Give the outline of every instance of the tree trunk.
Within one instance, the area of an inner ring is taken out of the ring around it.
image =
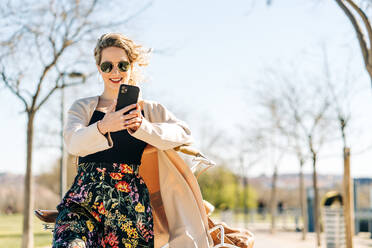
[[[24,184],[24,198],[23,221],[23,229],[22,244],[22,248],[34,248],[33,229],[33,224],[32,219],[33,221],[32,215],[34,203],[33,190],[32,165],[32,149],[34,125],[34,120],[35,114],[32,110],[28,113],[27,132],[27,153],[26,172]]]
[[[316,167],[317,157],[316,153],[313,152],[312,161],[313,159],[313,179],[314,199],[314,221],[315,229],[317,240],[317,247],[321,247],[320,227],[320,214],[319,197],[317,181],[317,176]]]
[[[300,164],[300,188],[300,198],[301,212],[303,224],[302,235],[302,240],[306,240],[306,237],[308,229],[308,223],[307,206],[306,193],[305,189],[304,180],[303,167],[304,163],[301,159]]]
[[[353,237],[354,233],[353,222],[354,217],[353,204],[353,184],[350,175],[350,148],[344,147],[344,175],[343,184],[344,192],[343,196],[344,210],[345,231],[346,243],[346,248],[353,248]]]
[[[248,179],[246,174],[244,174],[244,181],[243,179],[244,185],[243,191],[244,197],[244,218],[245,228],[249,227],[248,226],[249,219],[248,216],[248,198],[249,200],[248,191]]]
[[[272,180],[271,199],[270,198],[271,204],[271,233],[274,234],[276,230],[276,212],[277,208],[276,191],[276,184],[277,180],[278,170],[277,166],[275,166],[273,175]]]

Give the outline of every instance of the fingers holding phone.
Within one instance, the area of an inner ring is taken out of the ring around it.
[[[138,115],[137,113],[131,113],[124,115],[124,113],[132,110],[137,108],[137,104],[132,104],[130,105],[125,107],[117,111],[113,112],[112,113],[113,108],[111,106],[109,110],[105,115],[102,120],[98,121],[97,125],[99,130],[102,134],[106,134],[108,132],[115,132],[123,130],[128,128],[128,125],[132,123],[133,121],[130,122],[128,121],[139,116]]]
[[[130,129],[133,132],[135,132],[140,126],[144,117],[143,116],[141,113],[141,109],[138,103],[137,104],[136,109],[133,110],[129,112],[129,115],[133,115],[133,118],[127,120],[126,123],[126,129]]]
[[[123,84],[120,86],[117,99],[114,104],[110,109],[105,115],[103,119],[98,123],[98,129],[104,134],[108,132],[112,132],[119,131],[126,129],[130,129],[132,131],[136,131],[141,124],[143,117],[140,111],[140,107],[138,103],[138,98],[140,89],[136,86]]]

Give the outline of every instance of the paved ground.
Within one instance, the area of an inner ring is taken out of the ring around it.
[[[261,223],[259,224],[250,224],[247,229],[254,233],[255,237],[255,244],[254,248],[317,248],[316,243],[316,238],[314,233],[308,233],[306,241],[301,240],[301,233],[289,230],[285,231],[285,229],[279,227],[277,232],[274,235],[269,232],[269,223]],[[353,243],[355,248],[372,248],[372,240],[369,233],[360,233],[359,235],[354,237]],[[324,241],[324,236],[322,233],[322,248],[326,248],[325,239]],[[244,227],[241,225],[233,225],[239,227]]]
[[[280,231],[275,234],[271,234],[267,231],[250,229],[255,233],[255,244],[254,248],[312,248],[316,248],[316,239],[314,233],[309,233],[306,241],[301,241],[301,234],[299,233],[284,231]],[[372,247],[372,239],[370,239],[364,235],[360,235],[354,238],[354,248],[368,248]],[[322,247],[326,247],[324,240],[322,240]]]

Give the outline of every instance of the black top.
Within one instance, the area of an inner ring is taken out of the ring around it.
[[[84,157],[79,157],[79,163],[90,162],[109,162],[135,164],[140,165],[141,161],[142,154],[147,143],[141,140],[137,139],[129,134],[127,130],[122,130],[115,132],[110,132],[113,143],[113,147],[106,150],[90,154]],[[100,120],[104,117],[105,113],[100,111],[95,110],[89,123],[90,125]],[[142,110],[142,115],[144,115],[143,112]]]

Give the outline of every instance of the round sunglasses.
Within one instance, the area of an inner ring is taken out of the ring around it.
[[[102,72],[107,73],[111,72],[113,68],[113,63],[108,61],[104,62],[100,65],[100,67]],[[117,65],[118,69],[122,72],[127,72],[129,70],[130,64],[128,61],[119,61]]]

